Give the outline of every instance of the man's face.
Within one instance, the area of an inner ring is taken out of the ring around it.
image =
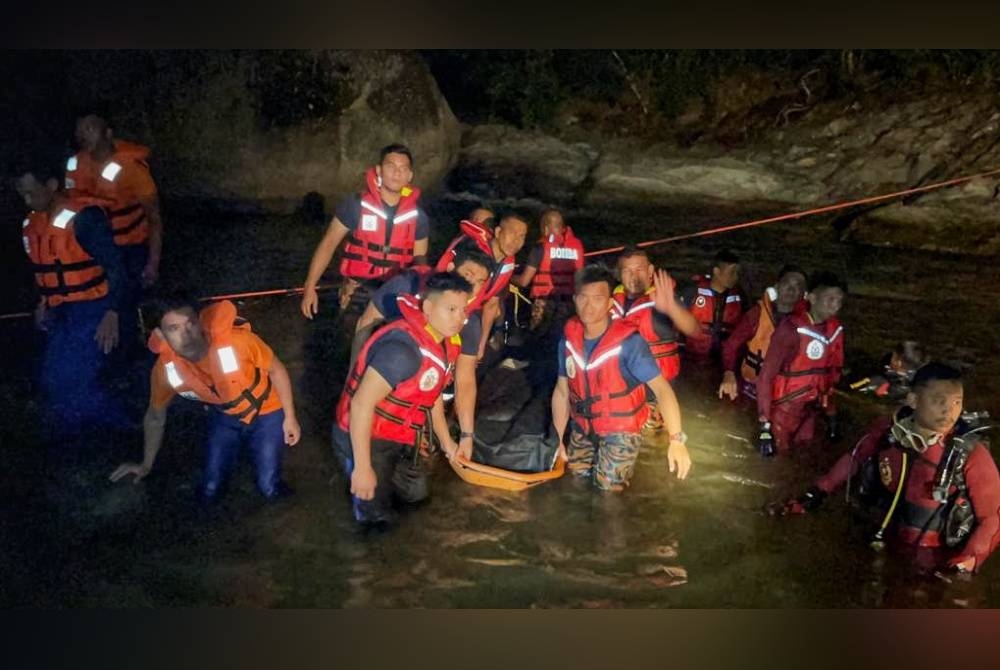
[[[489,276],[489,271],[484,267],[478,263],[471,261],[466,261],[459,266],[454,271],[469,282],[472,287],[471,296],[477,296]]]
[[[598,324],[607,320],[612,306],[611,292],[607,282],[601,281],[582,285],[574,295],[574,302],[577,315],[584,325]]]
[[[197,314],[190,308],[182,308],[182,309],[166,312],[161,319],[160,330],[164,338],[176,353],[192,361],[196,361],[203,357],[209,345]]]
[[[547,237],[550,235],[562,235],[566,228],[565,223],[561,214],[557,212],[548,212],[543,218],[541,222],[541,228],[543,237]]]
[[[729,290],[736,286],[739,281],[739,274],[740,266],[736,263],[724,263],[713,268],[713,279],[721,283],[725,290]]]
[[[635,254],[619,261],[619,269],[622,284],[631,298],[645,293],[653,284],[654,267],[646,256],[642,254]]]
[[[811,311],[814,319],[818,322],[822,322],[836,315],[840,310],[843,304],[844,298],[844,293],[839,287],[822,287],[807,294],[807,298],[811,305]]]
[[[404,187],[410,183],[413,177],[412,168],[410,160],[405,154],[395,153],[388,153],[376,170],[382,180],[382,187],[390,192],[397,193]]]
[[[508,217],[502,221],[500,225],[495,229],[495,238],[498,248],[504,256],[515,256],[522,248],[525,242],[528,230],[528,225],[524,221],[512,217]]]
[[[963,384],[957,380],[933,380],[916,391],[908,395],[907,402],[914,410],[914,420],[920,428],[937,433],[946,433],[952,430],[961,415],[963,407]]]
[[[440,334],[446,338],[450,338],[460,332],[466,320],[466,310],[469,294],[463,291],[445,291],[431,295],[424,300],[422,308],[429,324]]]
[[[40,182],[33,174],[27,173],[17,179],[15,185],[16,189],[28,208],[34,211],[47,211],[59,184],[53,178],[44,183]]]
[[[79,119],[76,126],[75,136],[80,149],[87,152],[92,152],[102,141],[108,134],[108,130],[106,124],[98,117],[94,115],[89,115]]]
[[[800,273],[796,272],[788,272],[779,280],[776,286],[778,305],[783,308],[782,311],[789,311],[803,297],[805,289],[806,283],[805,277]]]

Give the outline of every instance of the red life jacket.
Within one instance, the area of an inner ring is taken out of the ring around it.
[[[664,378],[669,382],[678,376],[681,367],[676,332],[670,337],[663,338],[656,332],[654,320],[655,312],[655,288],[651,287],[644,295],[636,298],[626,311],[625,307],[627,293],[623,285],[619,285],[613,293],[612,319],[621,319],[636,328],[647,343],[653,356],[657,363]]]
[[[198,315],[210,344],[206,359],[209,364],[210,375],[206,376],[203,369],[174,351],[167,342],[155,330],[149,339],[149,349],[159,355],[168,382],[179,395],[206,403],[246,424],[250,423],[260,414],[267,414],[282,407],[276,395],[271,398],[272,384],[268,372],[250,363],[251,358],[241,341],[232,337],[233,330],[250,331],[250,323],[238,318],[235,305],[227,300],[205,307]]]
[[[72,197],[65,201],[57,214],[50,219],[48,212],[31,211],[24,220],[22,226],[22,238],[25,251],[31,261],[37,287],[49,307],[53,307],[65,302],[71,302],[95,300],[107,295],[109,287],[104,270],[92,256],[86,252],[76,239],[74,224],[76,214],[85,207],[106,205],[108,201],[100,201],[94,198]]]
[[[471,314],[480,309],[485,302],[498,295],[508,286],[512,278],[516,264],[513,256],[508,256],[498,263],[495,260],[492,248],[494,232],[478,223],[464,220],[459,223],[462,234],[453,240],[439,259],[435,268],[439,272],[446,272],[448,264],[453,261],[456,247],[466,240],[473,240],[478,248],[494,261],[495,266],[478,294],[469,303],[467,307],[467,313]]]
[[[421,190],[412,186],[404,187],[393,220],[388,220],[377,184],[374,167],[366,172],[367,191],[360,195],[361,216],[356,229],[349,232],[345,240],[340,268],[341,275],[359,280],[385,278],[413,264],[418,212],[417,204]]]
[[[707,354],[711,349],[714,342],[725,338],[742,316],[742,301],[740,295],[732,288],[721,294],[711,289],[711,279],[707,276],[694,276],[696,291],[694,300],[689,309],[699,323],[701,332],[698,337],[688,338],[686,345],[688,350],[697,353]]]
[[[452,377],[456,360],[461,350],[461,339],[459,335],[437,342],[428,330],[429,326],[415,297],[401,294],[397,299],[403,318],[386,325],[367,341],[359,355],[356,365],[349,375],[336,409],[336,422],[341,429],[348,433],[352,398],[362,380],[368,364],[368,354],[373,344],[390,332],[401,330],[411,337],[418,345],[421,355],[421,364],[417,373],[393,388],[389,395],[375,406],[371,437],[416,446],[421,431],[427,426],[431,409]]]
[[[821,324],[813,324],[809,313],[795,313],[786,317],[786,321],[799,334],[798,351],[795,358],[775,376],[772,388],[773,404],[790,402],[801,403],[816,399],[830,391],[843,362],[843,328],[838,319],[831,317]]]
[[[574,292],[574,276],[576,271],[584,266],[584,251],[582,243],[575,237],[571,228],[566,226],[563,234],[558,236],[551,234],[542,240],[542,253],[541,260],[531,284],[530,297],[572,296]]]
[[[584,329],[578,317],[572,317],[564,328],[565,348],[560,354],[565,357],[567,377],[569,387],[572,418],[583,432],[601,435],[620,433],[640,433],[648,415],[648,409],[644,384],[628,385],[619,365],[622,341],[637,332],[634,326],[622,320],[612,320],[588,359],[584,359]]]
[[[147,160],[150,152],[149,148],[138,144],[115,139],[113,155],[104,164],[97,164],[87,152],[81,152],[67,159],[65,181],[66,189],[79,194],[108,198],[111,202],[108,213],[115,242],[121,246],[146,243],[149,235],[148,224],[143,207],[132,195],[120,191],[118,177],[123,168],[130,163],[143,170],[149,171]]]

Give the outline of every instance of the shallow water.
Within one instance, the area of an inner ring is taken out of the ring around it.
[[[993,559],[972,582],[916,576],[899,557],[871,552],[841,496],[831,498],[820,512],[803,518],[775,519],[762,514],[764,504],[797,493],[852,444],[851,440],[786,459],[763,461],[751,447],[752,411],[714,398],[717,373],[686,367],[677,386],[695,467],[681,483],[667,473],[663,438],[650,437],[640,457],[632,487],[620,496],[601,495],[568,477],[520,494],[468,486],[439,459],[432,464],[432,499],[403,515],[399,526],[387,533],[361,534],[351,522],[345,482],[329,451],[329,423],[344,375],[347,340],[329,310],[313,324],[301,318],[296,297],[247,300],[240,310],[287,364],[295,382],[304,440],[286,454],[286,476],[296,496],[269,507],[258,501],[245,463],[221,506],[207,513],[192,504],[200,454],[200,408],[176,401],[156,472],[140,487],[105,481],[115,462],[142,454],[139,433],[96,436],[81,464],[52,478],[38,449],[30,377],[34,335],[24,321],[0,322],[0,348],[3,352],[3,453],[0,480],[6,504],[0,514],[5,550],[0,561],[0,605],[94,606],[163,605],[447,607],[1000,607],[1000,559]],[[848,363],[860,372],[899,339],[918,337],[940,354],[975,366],[966,394],[968,407],[997,412],[997,294],[1000,269],[991,259],[948,258],[921,252],[856,247],[838,242],[826,221],[809,220],[659,247],[655,259],[681,278],[701,270],[719,244],[727,244],[748,261],[748,285],[756,296],[784,261],[846,274],[852,289],[842,316],[847,328]],[[216,217],[175,208],[169,212],[164,284],[194,284],[204,294],[299,284],[320,229],[289,217]],[[746,214],[662,211],[578,212],[569,219],[590,248],[742,220]],[[883,407],[857,398],[842,398],[848,437]],[[452,221],[465,207],[440,200],[431,207],[436,222]],[[142,385],[124,389],[137,413],[143,411]],[[433,248],[440,249],[453,228],[441,224]],[[24,291],[11,297],[8,309],[24,308]]]

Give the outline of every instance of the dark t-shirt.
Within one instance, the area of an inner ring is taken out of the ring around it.
[[[359,196],[353,195],[341,200],[336,209],[336,217],[352,232],[356,230],[361,219],[361,201]],[[430,225],[428,216],[424,210],[418,206],[418,212],[415,236],[415,240],[419,241],[428,238]],[[390,219],[395,215],[397,207],[387,205],[383,200],[382,207]]]
[[[633,386],[651,381],[661,374],[658,366],[650,351],[647,343],[638,333],[634,333],[622,342],[620,355],[616,357],[625,381],[629,386]],[[558,351],[558,376],[566,377],[565,337],[560,339]],[[591,355],[601,338],[584,339],[584,356],[589,360]]]
[[[120,311],[125,288],[126,276],[120,249],[114,241],[111,225],[103,209],[95,206],[89,206],[80,210],[74,218],[73,226],[77,242],[104,270],[108,283],[108,302],[111,308]]]
[[[541,264],[544,249],[542,244],[537,244],[532,249],[529,254],[526,265],[538,269]]]
[[[418,345],[409,334],[401,331],[392,331],[380,337],[372,346],[368,353],[368,365],[376,370],[390,385],[394,387],[417,374],[421,364],[421,355]]]

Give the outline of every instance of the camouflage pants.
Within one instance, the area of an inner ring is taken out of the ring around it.
[[[563,324],[574,313],[574,306],[570,296],[538,297],[532,299],[530,324],[529,325],[530,330],[535,332],[542,331],[549,331],[550,329],[561,328]]]
[[[574,428],[571,432],[567,453],[569,469],[575,475],[583,477],[592,477],[598,488],[609,491],[622,491],[629,483],[633,474],[642,439],[641,434],[623,433],[616,433],[600,436],[596,435],[588,436]]]
[[[655,401],[647,403],[649,410],[649,414],[643,428],[658,432],[664,428],[664,420]]]

